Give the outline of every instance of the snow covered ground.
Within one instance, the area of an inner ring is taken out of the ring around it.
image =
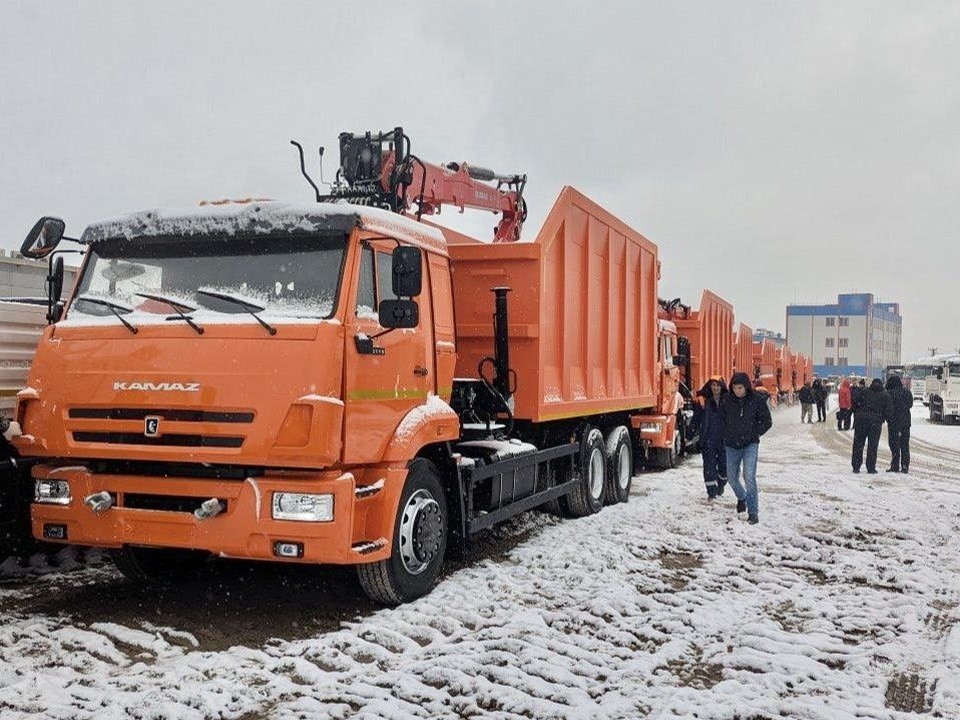
[[[849,473],[850,433],[837,433],[834,422],[800,426],[798,406],[775,412],[775,427],[761,445],[761,525],[751,526],[736,517],[730,492],[714,505],[706,503],[698,457],[674,471],[638,475],[630,502],[574,522],[531,513],[486,539],[469,563],[454,565],[431,595],[401,608],[377,611],[363,600],[350,574],[340,570],[308,572],[227,566],[210,582],[197,581],[162,598],[136,591],[94,553],[82,557],[69,553],[24,571],[7,562],[0,586],[0,717],[7,718],[452,718],[824,718],[960,718],[960,427],[928,435],[917,426],[911,475]],[[879,466],[889,459],[883,443]]]

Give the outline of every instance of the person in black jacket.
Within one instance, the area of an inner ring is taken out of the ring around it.
[[[772,420],[767,403],[753,388],[746,373],[734,373],[730,384],[731,392],[722,397],[720,403],[720,415],[723,421],[723,428],[728,482],[738,499],[737,512],[747,511],[750,524],[758,524],[758,493],[756,478],[759,448],[759,438],[772,427]],[[739,481],[742,464],[744,484]]]
[[[907,473],[910,459],[910,450],[909,446],[911,423],[911,412],[913,404],[913,394],[904,387],[900,377],[893,375],[887,379],[886,388],[889,398],[888,412],[886,418],[888,426],[888,443],[892,458],[888,472],[898,472]]]
[[[828,395],[828,389],[821,379],[815,379],[812,386],[818,417],[818,422],[825,422],[827,417],[826,406],[826,402]]]
[[[799,391],[799,400],[801,404],[801,423],[806,422],[812,425],[812,411],[815,400],[814,392],[808,380]]]
[[[863,460],[864,443],[867,443],[866,465],[868,473],[877,473],[876,464],[879,441],[883,423],[889,412],[889,397],[885,391],[882,381],[875,378],[867,389],[861,391],[857,394],[854,406],[854,416],[855,422],[852,455],[853,473],[859,473]]]
[[[720,414],[720,401],[728,391],[722,378],[717,377],[709,380],[698,393],[704,400],[699,435],[703,461],[703,475],[708,499],[712,500],[722,495],[726,484],[726,460],[724,447],[723,424]]]

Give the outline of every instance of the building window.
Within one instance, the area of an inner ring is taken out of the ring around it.
[[[849,317],[840,317],[839,320],[839,326],[849,326]]]
[[[829,348],[833,348],[835,345],[835,338],[829,337],[825,339],[825,347]]]
[[[843,366],[847,366],[848,364],[848,358],[842,356],[838,358],[838,365]]]
[[[849,338],[839,338],[838,343],[838,347],[848,347],[849,342]]]
[[[826,357],[825,360],[825,365],[828,366],[834,366],[835,364],[835,359],[832,357]]]
[[[826,317],[825,319],[825,323],[827,327],[831,327],[835,326],[836,317]]]

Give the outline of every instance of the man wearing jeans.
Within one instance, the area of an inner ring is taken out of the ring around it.
[[[756,481],[756,469],[758,460],[759,438],[772,427],[772,419],[766,403],[753,389],[746,373],[735,373],[731,380],[731,392],[723,396],[720,406],[720,413],[723,423],[728,483],[738,499],[737,513],[747,510],[749,522],[753,524],[759,523],[758,508],[758,493]],[[743,470],[743,485],[740,481],[741,466]]]

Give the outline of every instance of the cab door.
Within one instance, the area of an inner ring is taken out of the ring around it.
[[[379,460],[403,417],[415,407],[424,403],[429,392],[434,390],[433,324],[429,280],[425,256],[422,262],[423,290],[416,300],[419,310],[419,322],[416,328],[384,331],[378,321],[377,307],[380,301],[394,298],[392,287],[392,251],[397,245],[396,241],[380,239],[362,240],[354,253],[353,276],[353,298],[346,311],[344,394],[345,410],[343,460],[345,464],[375,462]],[[373,339],[374,354],[365,354],[358,349],[357,337]]]

